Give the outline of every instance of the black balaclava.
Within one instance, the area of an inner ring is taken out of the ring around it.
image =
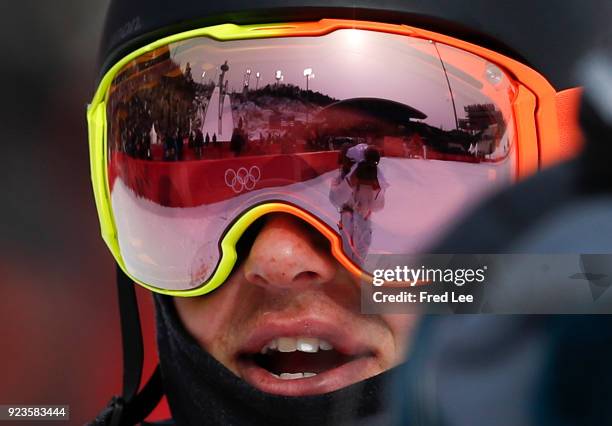
[[[164,388],[174,421],[179,425],[322,425],[382,425],[390,424],[385,402],[389,400],[388,385],[392,370],[334,392],[317,396],[290,397],[267,394],[256,389],[235,375],[204,350],[186,330],[179,318],[172,297],[155,294],[158,348]]]

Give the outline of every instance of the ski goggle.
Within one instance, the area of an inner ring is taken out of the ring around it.
[[[228,24],[188,31],[156,41],[122,58],[105,74],[88,110],[91,173],[102,235],[119,265],[134,281],[153,291],[178,296],[199,296],[216,288],[226,280],[237,261],[236,243],[247,228],[260,217],[273,212],[293,213],[329,238],[332,253],[342,265],[356,275],[363,274],[369,257],[383,253],[404,254],[425,251],[467,208],[493,190],[528,175],[562,157],[557,110],[561,97],[541,75],[523,64],[498,53],[448,36],[407,26],[343,20],[323,20],[318,22],[243,26]],[[575,97],[571,91],[563,99]]]

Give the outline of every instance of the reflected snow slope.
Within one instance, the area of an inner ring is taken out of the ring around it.
[[[306,209],[337,231],[341,219],[339,210],[330,200],[330,188],[339,175],[339,171],[332,171],[310,180],[279,187],[256,189],[240,194],[231,199],[197,207],[181,208],[164,207],[149,200],[139,197],[118,177],[113,188],[111,200],[115,218],[120,250],[128,270],[132,276],[155,287],[176,290],[184,290],[198,287],[212,275],[219,259],[219,242],[228,225],[239,214],[254,204],[266,201],[286,201]],[[371,232],[370,253],[411,253],[425,251],[470,206],[494,189],[511,181],[514,168],[512,159],[496,163],[471,163],[431,160],[390,158],[380,159],[379,170],[384,176],[384,205],[378,210],[373,210],[367,219]],[[261,170],[263,179],[267,170]]]

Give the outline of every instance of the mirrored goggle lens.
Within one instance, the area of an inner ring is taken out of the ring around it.
[[[492,189],[512,180],[515,172],[516,146],[512,104],[517,90],[514,82],[500,68],[473,54],[440,43],[405,36],[362,30],[339,30],[324,36],[259,39],[221,42],[202,37],[174,43],[148,53],[126,65],[115,77],[108,96],[108,170],[111,199],[121,254],[130,275],[148,284],[162,289],[187,290],[203,285],[215,271],[221,258],[220,242],[234,220],[254,205],[272,201],[287,202],[308,212],[339,234],[345,255],[359,266],[371,255],[383,253],[414,253],[427,248],[461,212]]]

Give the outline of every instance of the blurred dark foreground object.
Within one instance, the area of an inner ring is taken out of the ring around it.
[[[612,425],[612,315],[505,316],[487,315],[426,316],[413,344],[413,353],[395,390],[398,424],[423,425],[466,425],[527,426]],[[493,198],[473,214],[442,243],[437,251],[441,253],[581,253],[583,271],[586,278],[597,275],[606,278],[597,292],[611,292],[612,265],[599,262],[596,253],[612,253],[612,60],[608,50],[591,54],[582,61],[579,72],[586,85],[580,120],[587,140],[584,153],[577,159],[549,170]]]

